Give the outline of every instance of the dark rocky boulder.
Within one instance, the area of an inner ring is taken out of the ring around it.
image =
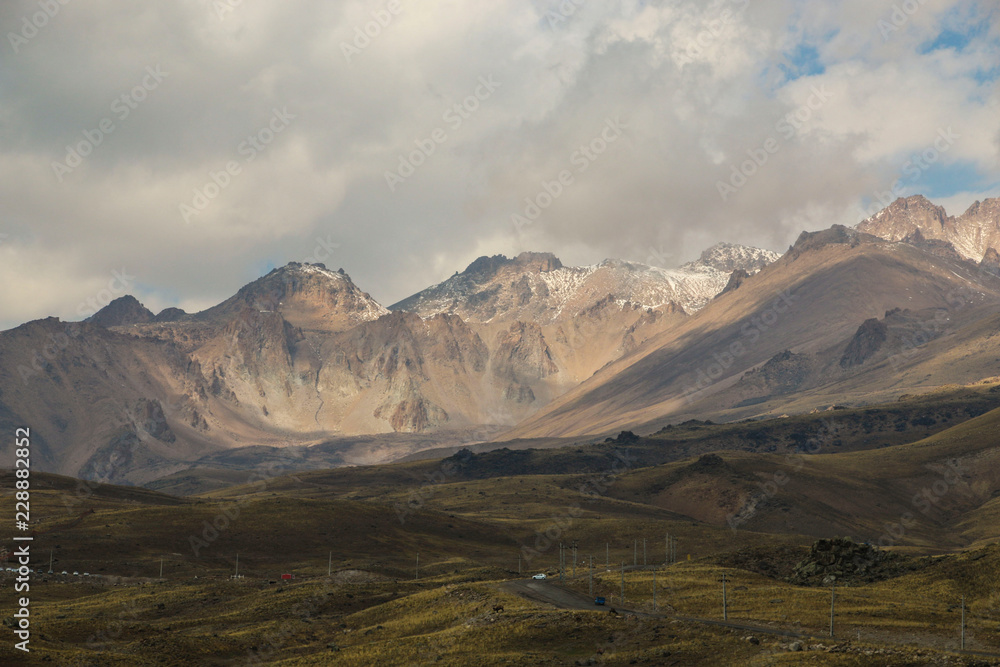
[[[863,322],[846,348],[840,361],[840,366],[846,369],[863,364],[877,352],[886,341],[888,334],[886,323],[873,318]]]

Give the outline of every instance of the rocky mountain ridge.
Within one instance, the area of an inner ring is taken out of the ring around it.
[[[689,418],[740,419],[843,402],[885,399],[888,394],[1000,375],[991,334],[1000,323],[995,307],[1000,301],[1000,255],[988,247],[974,262],[923,230],[950,224],[943,212],[916,199],[878,216],[882,229],[835,227],[802,235],[786,255],[721,243],[676,270],[614,260],[586,267],[567,267],[552,253],[481,257],[456,275],[386,309],[341,271],[318,264],[289,263],[246,285],[219,305],[191,315],[175,308],[154,315],[133,297],[119,298],[82,325],[43,319],[0,334],[0,426],[31,423],[38,436],[41,470],[140,483],[179,471],[199,459],[238,449],[249,460],[306,447],[325,447],[323,459],[348,464],[379,463],[438,446],[516,437],[592,437]],[[351,436],[401,435],[360,449],[345,443]],[[979,215],[995,206],[992,199],[975,208]]]
[[[957,217],[949,216],[944,208],[934,204],[921,195],[898,199],[890,205],[857,225],[857,230],[891,241],[905,241],[911,239],[946,242],[950,244],[958,254],[967,259],[980,263],[990,250],[1000,250],[1000,197],[974,202],[964,213]]]
[[[661,308],[671,304],[687,313],[696,312],[724,289],[734,271],[739,270],[755,273],[781,256],[771,251],[730,244],[719,244],[705,251],[699,259],[675,269],[667,269],[631,262],[609,259],[595,265],[569,268],[551,253],[525,253],[513,258],[503,256],[481,257],[469,265],[466,270],[391,306],[390,310],[407,310],[426,316],[445,312],[458,314],[464,319],[479,322],[490,322],[495,320],[526,319],[545,324],[570,317],[599,299],[609,295],[621,302],[644,308]]]
[[[675,294],[663,270],[613,260],[582,269],[567,268],[549,253],[527,253],[515,258],[480,258],[462,274],[472,286],[486,285],[493,302],[477,290],[459,294],[457,312],[391,312],[355,285],[348,274],[317,264],[289,263],[244,286],[219,305],[193,315],[173,307],[155,315],[130,295],[114,300],[82,325],[48,320],[0,333],[0,415],[13,423],[32,423],[39,435],[41,466],[56,472],[137,483],[174,472],[194,459],[236,447],[279,448],[321,444],[325,439],[364,434],[435,433],[474,442],[523,419],[606,364],[687,317],[683,309],[665,298]],[[704,264],[686,273],[707,275],[703,298],[711,298],[729,279],[720,269]],[[373,463],[411,453],[388,446],[347,462]],[[53,339],[61,343],[46,359],[43,351]]]

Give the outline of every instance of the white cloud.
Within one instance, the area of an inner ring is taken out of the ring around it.
[[[223,299],[270,264],[305,259],[321,238],[340,245],[327,264],[344,267],[373,296],[389,304],[464,267],[475,255],[531,249],[556,251],[567,262],[592,263],[612,255],[644,261],[652,248],[670,250],[679,261],[722,239],[783,249],[804,227],[848,220],[862,198],[886,184],[909,153],[925,148],[939,127],[953,126],[962,136],[946,160],[974,164],[984,173],[997,175],[1000,132],[995,85],[974,78],[997,61],[997,17],[966,1],[929,1],[885,40],[877,27],[892,7],[856,0],[840,3],[758,2],[583,2],[561,20],[551,15],[567,2],[401,2],[402,10],[348,63],[343,48],[385,3],[242,3],[220,19],[209,0],[144,5],[115,0],[68,4],[16,54],[6,42],[0,50],[0,182],[4,295],[0,297],[0,329],[47,313],[71,318],[80,299],[105,283],[112,266],[136,266],[140,295],[157,308],[179,302],[192,309]],[[265,126],[274,109],[287,107],[297,118],[189,225],[177,209],[230,160],[242,160],[238,145]],[[60,184],[50,165],[109,114],[112,102],[141,82],[146,67],[160,65],[170,75]],[[530,228],[518,234],[510,217],[565,168],[575,179]],[[771,136],[781,145],[735,195],[723,202],[716,185]],[[448,137],[393,194],[384,175],[438,127]],[[776,66],[802,42],[815,46],[826,71],[787,83]],[[978,24],[988,28],[964,51],[917,52],[944,27]],[[573,153],[599,136],[606,119],[617,117],[628,125],[624,135],[580,173]],[[834,93],[792,137],[782,137],[775,124],[808,101],[813,86],[825,86]],[[472,94],[484,75],[502,84],[454,129],[443,113]],[[38,5],[19,0],[0,6],[0,27],[14,31]]]

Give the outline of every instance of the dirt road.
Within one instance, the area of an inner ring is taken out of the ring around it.
[[[528,579],[503,582],[500,587],[506,591],[537,603],[548,604],[560,609],[599,611],[610,610],[612,606],[602,607],[594,604],[593,598],[562,586],[552,581]],[[803,640],[832,641],[829,637],[776,628],[772,628],[740,623],[667,614],[643,612],[615,606],[616,612],[647,617],[655,617],[740,630],[755,633]],[[997,658],[1000,654],[977,651],[950,651],[961,654]]]
[[[526,579],[506,582],[500,586],[507,591],[533,601],[545,604],[549,604],[561,609],[592,610],[602,610],[600,606],[595,605],[593,599],[583,594],[557,585],[545,580]]]

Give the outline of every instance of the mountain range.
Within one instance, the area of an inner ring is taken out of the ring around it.
[[[873,403],[954,384],[969,384],[1000,375],[1000,351],[993,337],[1000,320],[1000,200],[986,200],[954,219],[922,197],[903,198],[857,226],[803,234],[785,254],[723,243],[675,270],[610,259],[588,267],[567,267],[552,253],[482,257],[449,278],[385,309],[341,270],[294,262],[272,271],[210,309],[191,315],[173,307],[155,315],[130,295],[115,300],[82,324],[40,319],[0,334],[0,427],[32,426],[39,470],[143,485],[202,465],[245,470],[288,454],[292,468],[319,452],[327,466],[392,461],[424,450],[473,442],[565,438],[595,440],[625,429],[653,429],[693,418],[730,421]],[[7,443],[0,452],[6,463],[14,454]]]
[[[960,217],[949,216],[943,208],[919,196],[898,199],[889,206],[858,225],[858,230],[891,241],[937,241],[952,245],[952,249],[964,258],[979,262],[989,253],[995,257],[1000,245],[1000,199],[989,199],[982,202],[976,201]]]

